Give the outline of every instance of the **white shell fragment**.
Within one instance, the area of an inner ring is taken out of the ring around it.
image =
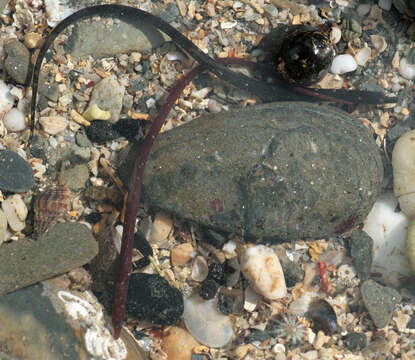
[[[55,135],[65,130],[65,129],[67,125],[67,121],[65,117],[59,116],[43,116],[45,117],[40,117],[39,122],[45,132],[51,135]]]
[[[415,76],[415,64],[412,64],[408,63],[406,58],[402,58],[400,61],[399,72],[399,74],[403,77],[408,80],[412,80]]]
[[[254,290],[268,299],[277,299],[286,296],[287,292],[283,271],[278,257],[272,249],[263,245],[257,245],[249,248],[244,252],[241,258],[241,270]]]
[[[387,48],[387,44],[386,40],[383,36],[374,34],[375,35],[370,35],[370,38],[372,43],[374,47],[379,53],[383,52]]]
[[[208,274],[208,265],[205,259],[201,256],[197,256],[193,261],[191,277],[193,281],[201,282],[206,279],[206,278]]]
[[[25,118],[23,112],[22,112],[16,108],[12,108],[5,116],[3,120],[4,125],[8,131],[17,132],[24,130],[26,127]]]
[[[216,348],[221,348],[228,344],[234,335],[231,322],[228,316],[221,314],[217,309],[216,300],[205,300],[194,294],[192,297],[184,300],[184,311],[183,316],[186,327],[193,337],[200,342],[205,345]]]
[[[340,28],[336,27],[332,27],[330,34],[330,41],[333,45],[338,43],[340,41],[342,33]]]
[[[381,9],[388,11],[392,10],[391,9],[392,4],[392,0],[379,0],[378,5]]]
[[[399,138],[394,147],[392,155],[392,161],[394,184],[394,192],[399,201],[402,212],[406,214],[411,219],[415,218],[415,130],[410,130]]]
[[[110,360],[119,360],[126,359],[127,355],[127,350],[124,342],[120,339],[114,340],[109,329],[105,325],[104,317],[102,307],[90,293],[86,292],[82,293],[83,298],[68,291],[59,291],[57,295],[61,301],[66,312],[71,318],[80,323],[85,332],[84,339],[87,351],[95,358]]]
[[[155,217],[153,224],[149,241],[152,244],[156,244],[160,245],[160,243],[166,240],[173,229],[173,223],[172,219],[168,217],[163,214],[159,213]]]
[[[371,49],[368,47],[364,47],[358,51],[355,56],[355,59],[357,63],[359,66],[363,66],[367,63],[371,56]]]
[[[45,0],[45,4],[46,12],[47,22],[50,27],[55,27],[57,24],[70,15],[76,10],[69,7],[69,2],[65,0]]]
[[[331,67],[330,71],[334,74],[342,74],[354,71],[357,69],[357,63],[352,55],[348,54],[341,54],[343,55],[338,55],[334,57]]]
[[[0,120],[3,118],[6,113],[10,111],[10,110],[13,106],[14,102],[14,99],[10,92],[10,91],[7,85],[4,81],[0,80]]]
[[[379,280],[390,286],[397,287],[403,281],[410,276],[411,272],[408,261],[406,257],[405,241],[407,232],[408,220],[406,216],[401,212],[396,211],[398,202],[392,193],[385,193],[378,198],[364,223],[363,229],[372,239],[374,243],[373,250],[373,264],[372,271],[383,275]]]
[[[26,224],[25,225],[25,220],[28,213],[28,209],[27,209],[26,205],[22,199],[18,194],[13,194],[15,195],[10,196],[5,200],[4,200],[2,204],[2,208],[7,219],[8,224],[12,230],[16,232],[21,231],[25,228]]]

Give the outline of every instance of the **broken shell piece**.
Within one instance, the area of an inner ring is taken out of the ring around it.
[[[272,249],[263,245],[257,245],[249,248],[244,252],[241,258],[241,269],[251,286],[260,294],[269,299],[276,299],[284,297],[287,293],[284,275],[279,259]]]
[[[367,63],[371,56],[371,50],[369,47],[365,47],[361,49],[360,49],[355,56],[355,59],[358,65],[363,66]]]
[[[8,224],[13,231],[20,231],[24,229],[26,225],[25,221],[28,211],[26,206],[24,202],[21,197],[17,193],[7,198],[2,204],[2,208],[7,219]]]
[[[61,116],[47,116],[39,118],[39,122],[45,132],[51,135],[55,135],[65,130],[67,123],[66,118]]]
[[[333,45],[338,43],[340,41],[342,33],[340,28],[336,27],[333,27],[331,30],[330,37],[330,41]]]
[[[402,58],[400,61],[399,66],[399,74],[403,77],[408,80],[412,80],[415,76],[415,65],[408,62],[406,58]]]
[[[160,246],[158,247],[163,247],[161,243],[166,240],[169,235],[173,229],[173,223],[172,219],[171,219],[166,216],[162,214],[157,214],[154,220],[149,241],[152,244],[156,244]]]
[[[205,280],[208,274],[209,269],[206,260],[201,256],[197,256],[194,260],[192,268],[191,278],[195,281],[201,282]]]
[[[107,359],[121,360],[127,358],[127,351],[124,342],[120,339],[114,340],[109,329],[105,325],[104,317],[102,307],[93,295],[88,292],[80,293],[80,297],[68,291],[61,290],[56,295],[62,303],[66,313],[72,320],[78,322],[85,331],[84,339],[87,350],[92,356]]]
[[[14,102],[14,99],[10,92],[10,91],[7,85],[4,81],[0,80],[0,119],[2,119],[5,114],[10,111],[10,110],[13,106]]]
[[[85,119],[89,121],[96,120],[108,120],[111,118],[111,114],[109,111],[105,111],[99,108],[97,104],[91,104],[87,109],[82,115]]]
[[[387,47],[387,43],[384,37],[379,35],[370,35],[370,38],[372,43],[374,47],[377,51],[379,53],[383,52]]]

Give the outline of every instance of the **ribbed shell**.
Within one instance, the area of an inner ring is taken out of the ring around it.
[[[34,203],[34,228],[35,234],[38,238],[45,233],[53,223],[57,220],[58,216],[68,210],[70,205],[71,193],[67,187],[62,185],[54,185],[36,196]]]

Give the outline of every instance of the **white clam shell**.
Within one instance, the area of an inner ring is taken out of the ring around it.
[[[334,74],[342,74],[354,71],[357,69],[357,63],[353,56],[349,54],[341,54],[343,55],[338,55],[334,57],[331,67],[330,71]]]
[[[399,74],[403,77],[408,80],[412,80],[415,76],[415,64],[409,64],[406,58],[402,58],[400,61],[399,72]]]
[[[55,135],[65,130],[65,129],[67,125],[67,121],[65,117],[59,116],[44,116],[39,119],[39,122],[45,132],[51,135]]]
[[[6,199],[2,204],[2,208],[7,219],[8,224],[13,231],[20,231],[24,229],[26,225],[25,224],[25,220],[28,213],[28,209],[27,209],[26,205],[22,199],[18,194],[14,194]]]

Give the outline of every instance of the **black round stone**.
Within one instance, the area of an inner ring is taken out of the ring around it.
[[[173,287],[164,279],[158,275],[139,273],[131,275],[129,284],[128,295],[126,305],[127,312],[139,320],[145,320],[158,325],[167,325],[174,324],[179,320],[183,313],[184,307],[182,294],[177,288]]]
[[[104,143],[107,141],[111,141],[121,136],[107,121],[99,120],[95,120],[97,121],[92,121],[90,126],[86,128],[86,134],[89,139],[94,142],[99,143]]]
[[[134,140],[132,139],[138,140],[142,138],[143,138],[144,134],[142,128],[142,122],[138,120],[130,119],[120,119],[118,122],[113,125],[113,129],[118,132],[121,136],[123,136],[129,140]]]
[[[200,297],[206,300],[208,300],[214,298],[219,288],[219,284],[215,281],[211,279],[207,278],[202,283],[199,292]]]
[[[87,214],[85,217],[85,221],[87,221],[89,223],[94,224],[100,221],[102,217],[100,213],[95,212],[93,213]]]
[[[209,270],[207,278],[213,280],[219,284],[219,285],[224,286],[226,283],[225,270],[223,265],[217,262],[213,262],[209,267]]]

